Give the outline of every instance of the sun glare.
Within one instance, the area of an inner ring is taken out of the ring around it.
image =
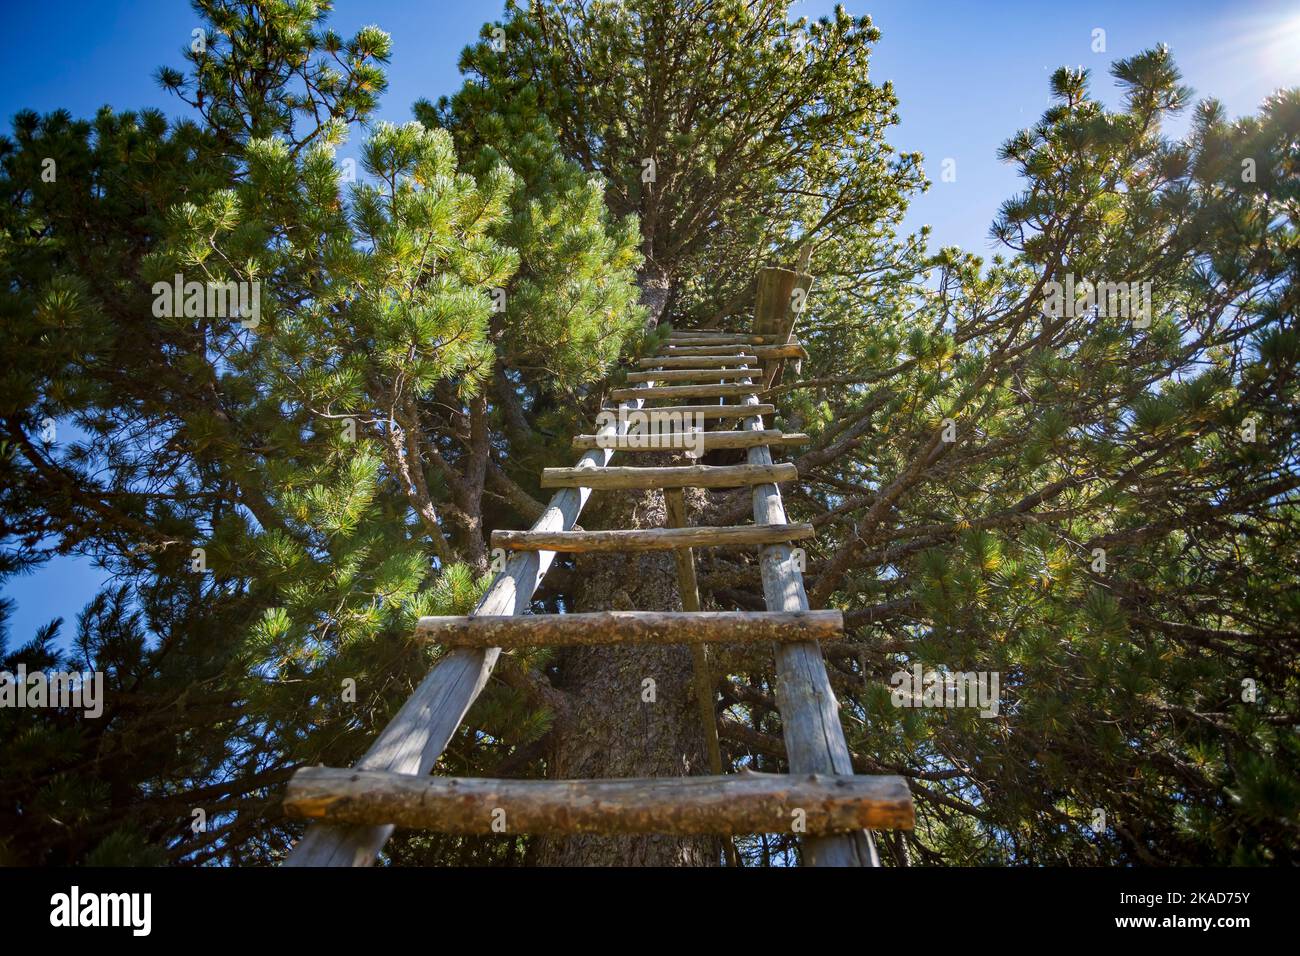
[[[1293,11],[1229,18],[1215,25],[1222,38],[1213,49],[1215,65],[1225,78],[1244,84],[1265,83],[1272,89],[1300,84],[1300,7],[1293,7]]]
[[[1300,69],[1300,10],[1280,22],[1274,36],[1263,44],[1263,54],[1269,68],[1294,76]]]

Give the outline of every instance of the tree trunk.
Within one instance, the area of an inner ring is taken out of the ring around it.
[[[644,327],[647,332],[653,330],[663,319],[671,293],[671,277],[662,270],[652,261],[648,259],[638,272],[637,284],[640,289],[639,303],[647,310]]]
[[[571,647],[558,655],[559,687],[569,695],[570,705],[551,733],[553,744],[547,760],[551,779],[705,775],[710,773],[703,731],[694,695],[692,654],[689,645]],[[576,561],[578,585],[571,610],[682,610],[674,556],[666,552],[578,554]],[[656,835],[612,837],[580,835],[563,838],[537,838],[531,843],[530,863],[547,866],[718,866],[722,851],[721,838]],[[588,528],[663,528],[667,523],[662,491],[595,491],[582,524]],[[664,317],[671,290],[670,277],[648,257],[638,276],[641,303],[647,310],[645,329],[652,330]],[[685,459],[674,455],[638,455],[637,465],[683,464]]]
[[[693,692],[692,654],[689,646],[632,646],[569,647],[558,659],[559,685],[570,697],[570,707],[555,728],[549,762],[551,778],[666,777],[709,774],[703,732]],[[588,554],[577,557],[577,577],[580,582],[573,610],[681,610],[674,557],[666,552]],[[658,835],[613,837],[581,835],[564,838],[537,838],[533,844],[533,864],[563,866],[716,866],[721,856],[720,838]],[[665,509],[662,492],[597,492],[588,507],[586,527],[639,528],[665,527]]]

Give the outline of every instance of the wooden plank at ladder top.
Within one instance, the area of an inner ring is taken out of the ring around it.
[[[418,640],[454,647],[537,647],[630,644],[748,643],[839,639],[844,631],[842,613],[837,610],[784,613],[733,611],[700,612],[691,614],[645,611],[605,611],[562,614],[531,614],[499,617],[439,616],[420,618],[415,632]]]
[[[787,344],[799,315],[803,312],[813,279],[805,273],[779,268],[766,268],[761,270],[758,278],[755,308],[755,331],[768,339],[769,344]],[[770,388],[780,377],[786,355],[773,355],[769,353],[764,359],[763,388]]]
[[[841,776],[744,773],[734,775],[576,780],[532,780],[432,777],[307,766],[295,773],[287,787],[282,806],[290,816],[353,823],[382,820],[407,827],[466,835],[490,833],[504,815],[505,832],[563,836],[574,833],[707,835],[791,832],[797,819],[804,833],[833,833],[869,827],[909,829],[912,825],[911,797],[902,776]]]
[[[790,773],[852,774],[852,765],[839,714],[839,705],[832,690],[821,649],[815,642],[782,643],[776,646],[777,696]],[[760,567],[767,608],[771,611],[807,610],[809,606],[802,573],[793,561],[788,543],[765,546],[760,553]],[[868,832],[863,830],[844,835],[808,838],[803,844],[804,861],[811,866],[879,866],[874,843]],[[768,483],[752,487],[753,518],[758,524],[787,523],[786,513],[778,484]],[[757,446],[747,451],[748,463],[762,466],[773,461],[767,446]],[[747,418],[742,426],[751,430],[762,430],[762,418]],[[756,325],[764,320],[756,315]]]
[[[808,444],[811,438],[805,433],[783,433],[773,428],[758,432],[721,430],[700,432],[635,433],[613,439],[602,439],[595,435],[579,435],[574,437],[572,444],[573,450],[583,450],[599,446],[602,441],[616,451],[633,452],[656,452],[668,450],[705,450],[747,448],[762,444],[782,446]]]
[[[769,267],[761,270],[758,277],[755,304],[754,327],[764,340],[760,345],[782,345],[787,343],[799,314],[803,311],[808,291],[811,287],[812,276],[789,269]]]
[[[491,674],[500,652],[500,648],[462,648],[449,651],[431,670],[355,767],[364,770],[379,770],[423,776],[429,773]],[[289,866],[371,866],[394,828],[389,824],[354,826],[311,825],[283,863]],[[538,584],[556,555],[552,552],[517,552],[495,578],[473,612],[477,615],[512,615],[527,612]],[[590,495],[589,488],[573,487],[556,492],[532,530],[545,531],[572,528]],[[586,453],[578,463],[598,469],[607,464],[613,451],[597,448]],[[616,415],[616,421],[600,431],[616,436],[628,427],[628,418]],[[624,405],[629,412],[640,408],[642,403],[637,399]]]
[[[745,525],[716,527],[702,526],[632,530],[568,531],[542,532],[497,530],[491,534],[491,547],[512,550],[553,550],[558,552],[581,553],[600,551],[642,551],[687,549],[695,547],[739,547],[810,538],[815,534],[812,524],[800,524],[774,526]],[[665,489],[679,493],[681,489]]]
[[[796,466],[790,463],[773,464],[769,462],[761,465],[634,467],[580,468],[544,468],[540,484],[542,488],[575,487],[600,489],[690,487],[735,487],[763,482],[778,482],[795,480],[798,476]]]

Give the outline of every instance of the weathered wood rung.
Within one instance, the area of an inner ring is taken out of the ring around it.
[[[722,405],[716,404],[688,405],[662,406],[655,408],[644,408],[626,412],[629,421],[633,423],[644,422],[661,422],[697,416],[707,419],[734,419],[770,415],[775,412],[775,406],[771,404]]]
[[[784,358],[808,359],[808,353],[799,342],[788,342],[787,343],[766,345],[690,345],[670,346],[667,351],[659,352],[654,358],[709,357],[731,361],[742,355],[752,356],[751,360],[767,361]]]
[[[670,334],[667,341],[669,346],[679,345],[709,345],[713,344],[728,345],[763,345],[780,344],[778,339],[772,336],[732,333],[675,332]]]
[[[588,434],[575,436],[572,443],[573,450],[585,450],[602,447],[624,452],[703,451],[744,448],[766,445],[786,446],[807,444],[811,437],[802,433],[784,433],[774,428],[756,431],[730,431],[658,432],[654,431],[634,432],[627,435],[607,436]]]
[[[743,345],[690,345],[670,346],[667,351],[660,351],[656,357],[673,358],[687,356],[708,356],[728,358],[734,358],[743,354],[753,354],[757,353],[757,348]]]
[[[543,488],[580,487],[595,489],[692,487],[706,488],[743,486],[797,480],[797,467],[791,463],[710,466],[702,465],[657,467],[545,468],[540,482]]]
[[[691,329],[679,328],[669,330],[668,336],[669,340],[685,337],[690,337],[720,339],[732,339],[749,334],[745,332],[717,329]]]
[[[755,394],[764,387],[760,384],[746,384],[686,385],[623,388],[613,389],[610,393],[611,400],[620,401],[631,400],[637,398],[645,400],[694,397],[707,398],[742,397]]]
[[[698,612],[606,611],[580,613],[503,616],[439,616],[419,618],[416,630],[416,639],[444,646],[485,648],[494,647],[508,648],[629,644],[751,643],[760,642],[829,641],[843,637],[843,613],[833,610],[777,612],[722,611]]]
[[[635,551],[668,550],[702,547],[735,547],[773,544],[814,537],[815,531],[811,524],[796,523],[779,525],[700,526],[630,530],[574,531],[556,532],[494,531],[491,536],[491,547],[512,550],[546,550],[559,552],[580,553],[600,551]]]
[[[654,356],[637,360],[638,367],[647,368],[686,369],[741,366],[758,361],[758,355],[751,353],[740,353],[733,356],[712,356],[708,355],[686,356]]]
[[[535,780],[427,777],[379,771],[302,767],[289,779],[282,805],[289,816],[340,824],[383,824],[455,834],[526,833],[558,836],[578,833],[708,835],[767,833],[827,834],[872,829],[912,829],[914,813],[908,785],[902,776],[750,774],[715,776],[566,780]]]
[[[682,369],[644,372],[629,372],[626,377],[628,382],[662,381],[666,382],[689,381],[703,381],[729,379],[760,378],[763,374],[763,368],[740,367],[724,369]]]

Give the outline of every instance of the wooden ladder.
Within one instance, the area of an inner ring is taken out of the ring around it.
[[[871,829],[911,829],[913,812],[910,792],[902,776],[855,776],[819,643],[844,636],[840,611],[811,611],[790,542],[813,537],[811,525],[788,523],[778,484],[798,477],[794,464],[774,462],[771,449],[804,443],[808,437],[764,428],[763,417],[775,411],[759,394],[779,378],[784,362],[807,357],[792,337],[791,291],[808,288],[810,278],[779,268],[760,273],[755,328],[766,333],[678,332],[610,397],[619,402],[613,422],[572,442],[583,454],[574,468],[545,468],[541,485],[560,489],[530,531],[494,531],[491,545],[511,555],[470,616],[422,618],[418,637],[449,649],[354,768],[301,767],[287,785],[285,813],[313,821],[285,862],[292,866],[370,866],[396,825],[459,834],[487,834],[504,815],[505,831],[563,836],[572,833],[714,835],[790,832],[802,834],[804,865],[877,866]],[[617,643],[690,643],[695,660],[696,688],[713,774],[697,777],[558,781],[431,777],[430,772],[492,671],[502,648]],[[789,765],[789,774],[722,774],[706,645],[761,641],[775,643],[778,702]],[[527,614],[532,597],[557,552],[674,550],[685,611]],[[758,546],[766,612],[701,611],[692,548]],[[644,530],[574,531],[577,518],[593,489],[662,488],[669,528]],[[726,527],[686,527],[683,487],[752,488],[753,525]],[[727,466],[607,467],[612,454],[700,449],[745,449],[747,463]],[[660,430],[660,424],[719,422],[708,431]],[[685,398],[714,402],[650,408],[647,403]]]

